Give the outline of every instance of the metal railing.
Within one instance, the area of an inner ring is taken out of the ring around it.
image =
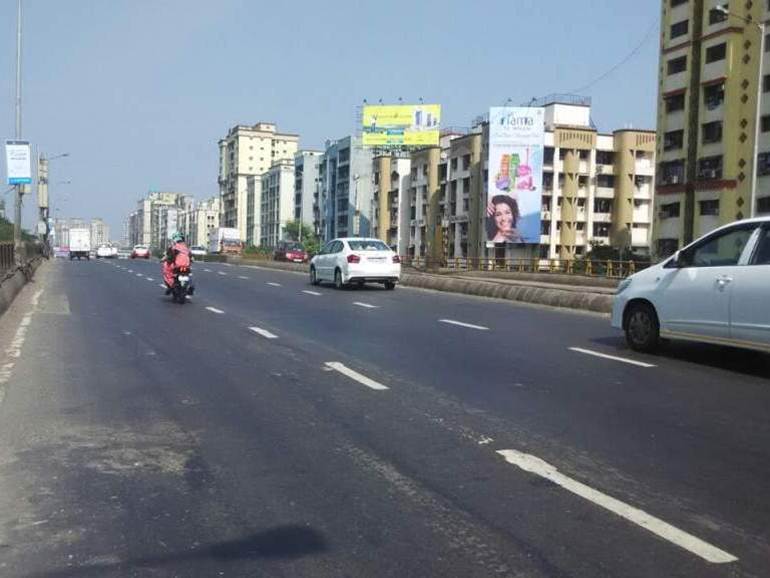
[[[614,279],[622,279],[650,266],[652,262],[637,261],[597,260],[577,259],[573,260],[553,259],[507,259],[485,258],[467,258],[463,257],[437,260],[424,257],[401,257],[402,265],[424,271],[439,270],[454,272],[514,272],[577,275],[593,277],[602,277]]]

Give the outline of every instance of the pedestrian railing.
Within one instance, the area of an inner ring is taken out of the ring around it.
[[[650,266],[651,262],[628,260],[602,260],[580,259],[571,260],[557,259],[508,259],[486,258],[468,258],[462,257],[446,259],[433,259],[425,257],[402,257],[402,263],[406,266],[421,270],[443,270],[453,272],[510,272],[533,273],[548,273],[613,278],[619,279],[627,277]]]

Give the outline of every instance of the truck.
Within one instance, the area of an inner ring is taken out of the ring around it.
[[[209,252],[216,254],[228,254],[241,255],[243,248],[243,244],[240,238],[238,228],[219,227],[211,230],[209,233]]]
[[[90,261],[91,242],[90,235],[90,229],[86,228],[74,228],[69,230],[69,254],[70,260],[85,258]]]

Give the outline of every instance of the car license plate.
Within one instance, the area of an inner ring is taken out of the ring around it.
[[[383,257],[370,257],[369,256],[368,261],[377,263],[381,263],[385,261],[385,258]]]
[[[296,258],[292,260],[297,263],[302,263],[303,261],[303,259],[300,259]]]

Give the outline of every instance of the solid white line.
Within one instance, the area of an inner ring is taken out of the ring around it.
[[[323,295],[322,294],[318,292],[308,290],[304,290],[301,292],[310,295],[319,296]]]
[[[717,564],[735,562],[738,558],[643,511],[622,502],[558,472],[556,467],[533,455],[520,452],[516,450],[501,450],[496,453],[501,455],[510,463],[526,471],[547,479],[567,490],[611,512],[700,557],[709,562]]]
[[[588,355],[611,360],[646,368],[651,368],[656,367],[655,365],[620,357],[609,355],[594,351],[575,347],[568,348],[572,351]]]
[[[388,390],[389,388],[347,367],[343,364],[338,362],[326,362],[325,365],[331,369],[336,371],[370,388],[374,390]]]
[[[256,327],[249,327],[249,329],[253,332],[258,334],[268,339],[276,339],[277,337],[276,335],[266,330]]]
[[[379,306],[372,305],[367,303],[359,302],[353,302],[353,305],[365,308],[373,309],[375,308],[379,308]]]
[[[221,310],[213,307],[206,307],[207,310],[217,314],[222,314],[225,312]]]
[[[265,283],[270,286],[276,287],[280,287],[282,286],[280,283],[270,282]]]
[[[482,326],[465,323],[449,319],[440,319],[439,322],[459,326],[474,329],[485,331],[489,331],[489,328]]]

